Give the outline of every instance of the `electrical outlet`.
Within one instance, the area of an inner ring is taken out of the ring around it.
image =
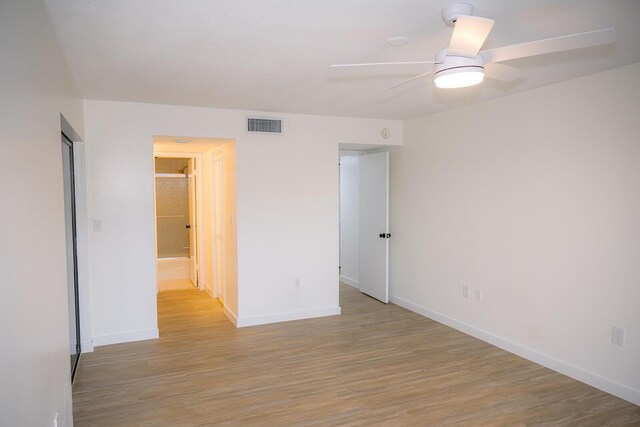
[[[611,340],[612,344],[618,345],[620,346],[624,346],[625,340],[625,331],[624,329],[619,327],[613,326],[612,329],[612,333]]]
[[[481,302],[483,298],[483,293],[481,289],[476,289],[474,294],[475,298],[476,301]]]
[[[300,286],[300,280],[299,278],[295,278],[294,281],[294,288],[299,288]]]
[[[463,298],[464,298],[468,299],[470,295],[470,290],[468,285],[463,285],[462,288],[462,294]]]

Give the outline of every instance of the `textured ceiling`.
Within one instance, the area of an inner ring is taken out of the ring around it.
[[[431,60],[438,49],[447,46],[452,32],[442,21],[440,8],[454,1],[413,0],[44,0],[63,48],[81,91],[85,98],[298,113],[395,119],[404,119],[558,82],[640,61],[640,1],[636,0],[468,0],[475,8],[474,15],[496,19],[496,24],[483,48],[488,48],[615,26],[619,31],[617,44],[510,61],[505,63],[524,69],[525,79],[507,84],[486,80],[481,86],[447,91],[435,88],[430,78],[421,79],[390,91],[383,90],[411,76],[428,70],[429,64],[378,69],[330,69],[328,65],[336,63]],[[392,47],[384,42],[391,36],[406,36],[411,40],[406,46]]]

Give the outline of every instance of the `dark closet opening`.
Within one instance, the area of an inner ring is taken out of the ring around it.
[[[63,172],[65,217],[66,250],[67,268],[68,296],[69,322],[71,382],[73,382],[77,368],[81,352],[79,309],[78,276],[77,249],[76,209],[75,190],[74,163],[73,143],[63,132],[61,140]]]

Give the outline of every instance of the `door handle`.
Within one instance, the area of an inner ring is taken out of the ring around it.
[[[191,227],[191,225],[186,225],[185,227],[186,229],[190,229]]]
[[[384,233],[380,233],[379,236],[381,238],[385,238],[385,234]]]
[[[388,232],[386,235],[386,238],[390,238],[391,236],[390,232],[389,234]]]

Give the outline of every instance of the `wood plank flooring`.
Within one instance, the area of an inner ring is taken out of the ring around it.
[[[238,329],[227,320],[219,303],[198,290],[162,291],[158,300],[160,339],[101,347],[82,357],[73,390],[75,426],[441,426],[538,426],[640,426],[640,407],[605,393],[394,305],[384,305],[345,285],[341,285],[341,304],[344,315]]]
[[[158,281],[157,287],[159,292],[167,291],[172,290],[191,290],[195,289],[192,282],[190,280],[186,280],[162,280]]]

